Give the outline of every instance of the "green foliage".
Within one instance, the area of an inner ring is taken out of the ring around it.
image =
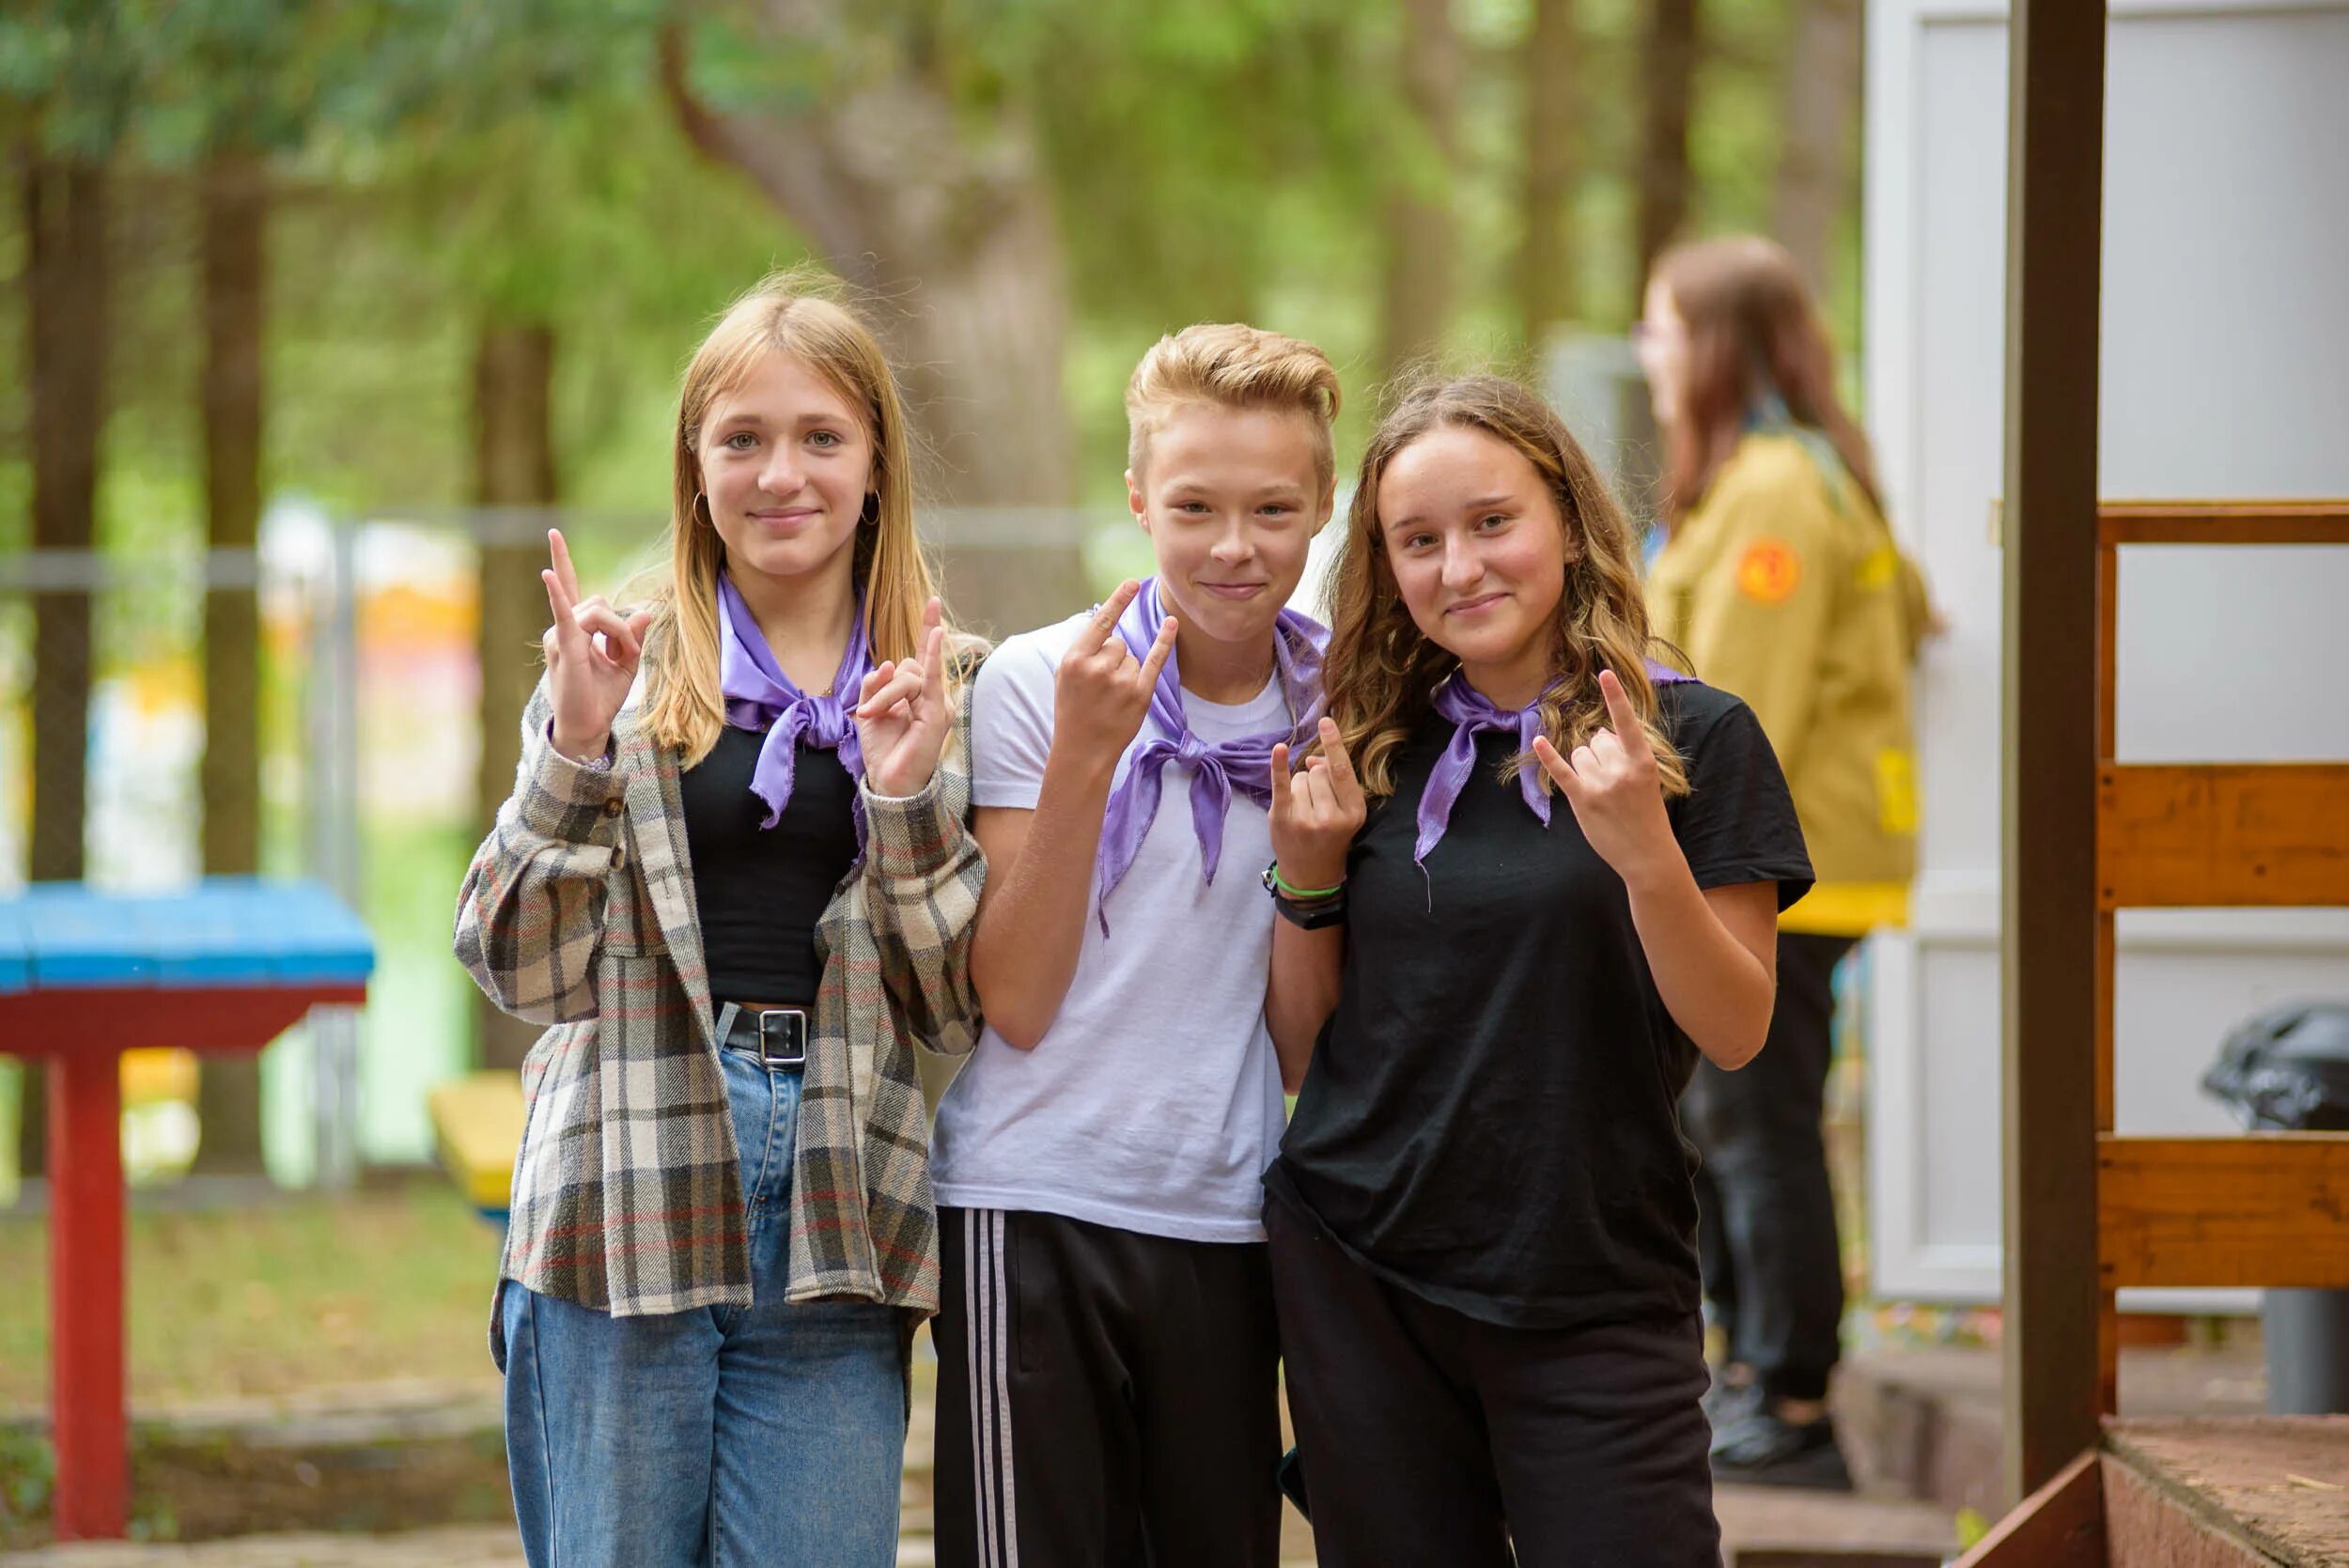
[[[1066,249],[1072,314],[1066,376],[1085,498],[1114,502],[1125,438],[1118,393],[1134,358],[1159,333],[1195,319],[1246,318],[1315,338],[1340,362],[1350,397],[1341,439],[1359,438],[1368,413],[1383,194],[1396,178],[1427,178],[1426,149],[1401,140],[1392,73],[1399,0],[873,0],[801,8],[815,22],[783,45],[737,0],[24,0],[0,14],[0,122],[51,150],[115,161],[118,226],[135,234],[119,250],[106,536],[131,547],[197,524],[192,201],[172,180],[218,146],[260,148],[279,178],[270,279],[270,483],[350,508],[459,501],[471,486],[469,354],[485,318],[545,321],[557,333],[557,442],[567,500],[652,514],[662,506],[677,369],[708,318],[764,271],[802,258],[804,242],[746,178],[697,156],[677,127],[655,65],[663,28],[688,30],[696,88],[711,104],[776,117],[845,101],[907,71],[948,91],[965,144],[983,150],[1032,131]],[[1454,0],[1465,64],[1453,201],[1461,354],[1506,364],[1518,354],[1510,271],[1519,242],[1523,44],[1531,0]],[[1756,225],[1768,216],[1791,0],[1707,0],[1692,144],[1698,226]],[[1638,0],[1581,0],[1582,176],[1572,211],[1586,320],[1616,327],[1635,307],[1629,247],[1645,6]],[[0,444],[0,543],[22,535],[22,450]],[[22,276],[22,212],[0,204],[0,274]],[[15,378],[0,395],[0,432],[23,427]],[[21,360],[21,319],[0,311],[0,355]],[[1832,315],[1850,324],[1857,294],[1841,277]]]
[[[53,1445],[46,1437],[21,1427],[0,1425],[0,1533],[12,1525],[46,1515],[54,1491],[55,1456]]]

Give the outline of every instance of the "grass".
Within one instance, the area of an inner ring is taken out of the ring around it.
[[[421,1180],[337,1201],[300,1198],[257,1208],[194,1213],[133,1212],[129,1221],[129,1387],[132,1403],[276,1394],[320,1385],[387,1378],[492,1376],[485,1338],[498,1254],[497,1237],[443,1180]],[[37,1219],[1,1214],[0,1409],[39,1409],[48,1403],[48,1227]]]

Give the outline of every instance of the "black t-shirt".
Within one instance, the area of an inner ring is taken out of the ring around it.
[[[1476,765],[1423,870],[1412,862],[1418,800],[1454,726],[1431,713],[1397,757],[1394,793],[1376,803],[1349,855],[1346,949],[1340,1001],[1319,1041],[1268,1187],[1372,1269],[1426,1298],[1492,1323],[1552,1328],[1693,1311],[1698,1301],[1692,1152],[1681,1137],[1674,1106],[1694,1067],[1697,1048],[1672,1022],[1651,977],[1621,879],[1587,843],[1564,797],[1555,792],[1547,830],[1499,769],[1515,746],[1514,734],[1479,735]],[[1669,804],[1672,825],[1700,888],[1776,880],[1781,908],[1808,890],[1812,875],[1781,769],[1752,712],[1735,696],[1690,681],[1660,686],[1660,713],[1689,774],[1691,794]]]
[[[750,788],[764,734],[727,726],[709,754],[681,776],[680,790],[699,920],[712,1000],[809,1005],[817,998],[823,966],[815,937],[821,916],[858,856],[852,811],[857,786],[834,751],[799,745],[791,797],[775,828],[760,828],[769,808]]]

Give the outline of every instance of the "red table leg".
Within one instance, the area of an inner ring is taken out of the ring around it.
[[[110,1050],[69,1049],[46,1059],[51,1088],[49,1146],[53,1403],[56,1460],[54,1527],[58,1540],[121,1538],[128,1514],[128,1458],[125,1409],[125,1194],[120,1152],[119,1057]]]

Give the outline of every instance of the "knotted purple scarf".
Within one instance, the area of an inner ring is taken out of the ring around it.
[[[721,686],[725,721],[730,727],[766,733],[753,774],[752,790],[769,808],[761,829],[776,827],[794,788],[797,747],[801,738],[818,749],[835,750],[852,779],[863,778],[863,758],[852,709],[863,682],[873,667],[861,603],[852,618],[852,632],[829,692],[812,696],[801,691],[780,668],[755,619],[730,579],[723,570],[719,577]],[[861,796],[853,808],[859,847],[864,843],[865,823]]]
[[[1417,807],[1414,863],[1421,865],[1444,834],[1451,812],[1476,764],[1475,735],[1489,731],[1514,731],[1519,751],[1529,751],[1535,737],[1543,733],[1539,702],[1514,711],[1501,709],[1467,682],[1464,674],[1456,670],[1439,688],[1432,702],[1437,713],[1455,725],[1453,736],[1430,773]],[[1518,782],[1523,800],[1546,829],[1550,820],[1550,798],[1542,788],[1539,763],[1530,763],[1519,771]],[[1645,665],[1651,682],[1661,684],[1688,681],[1691,678],[1650,660]]]
[[[1234,790],[1267,810],[1271,800],[1270,754],[1275,743],[1295,744],[1315,725],[1320,709],[1319,674],[1327,632],[1318,623],[1294,610],[1283,609],[1275,625],[1276,670],[1293,720],[1292,726],[1208,744],[1193,734],[1187,722],[1175,659],[1170,654],[1156,685],[1144,727],[1128,751],[1128,769],[1108,801],[1096,863],[1101,901],[1097,915],[1107,937],[1106,900],[1130,868],[1159,805],[1162,769],[1171,762],[1191,769],[1190,806],[1206,881],[1212,884],[1220,861],[1225,812]],[[1146,657],[1165,618],[1154,578],[1145,583],[1118,623],[1117,633],[1138,659]]]

